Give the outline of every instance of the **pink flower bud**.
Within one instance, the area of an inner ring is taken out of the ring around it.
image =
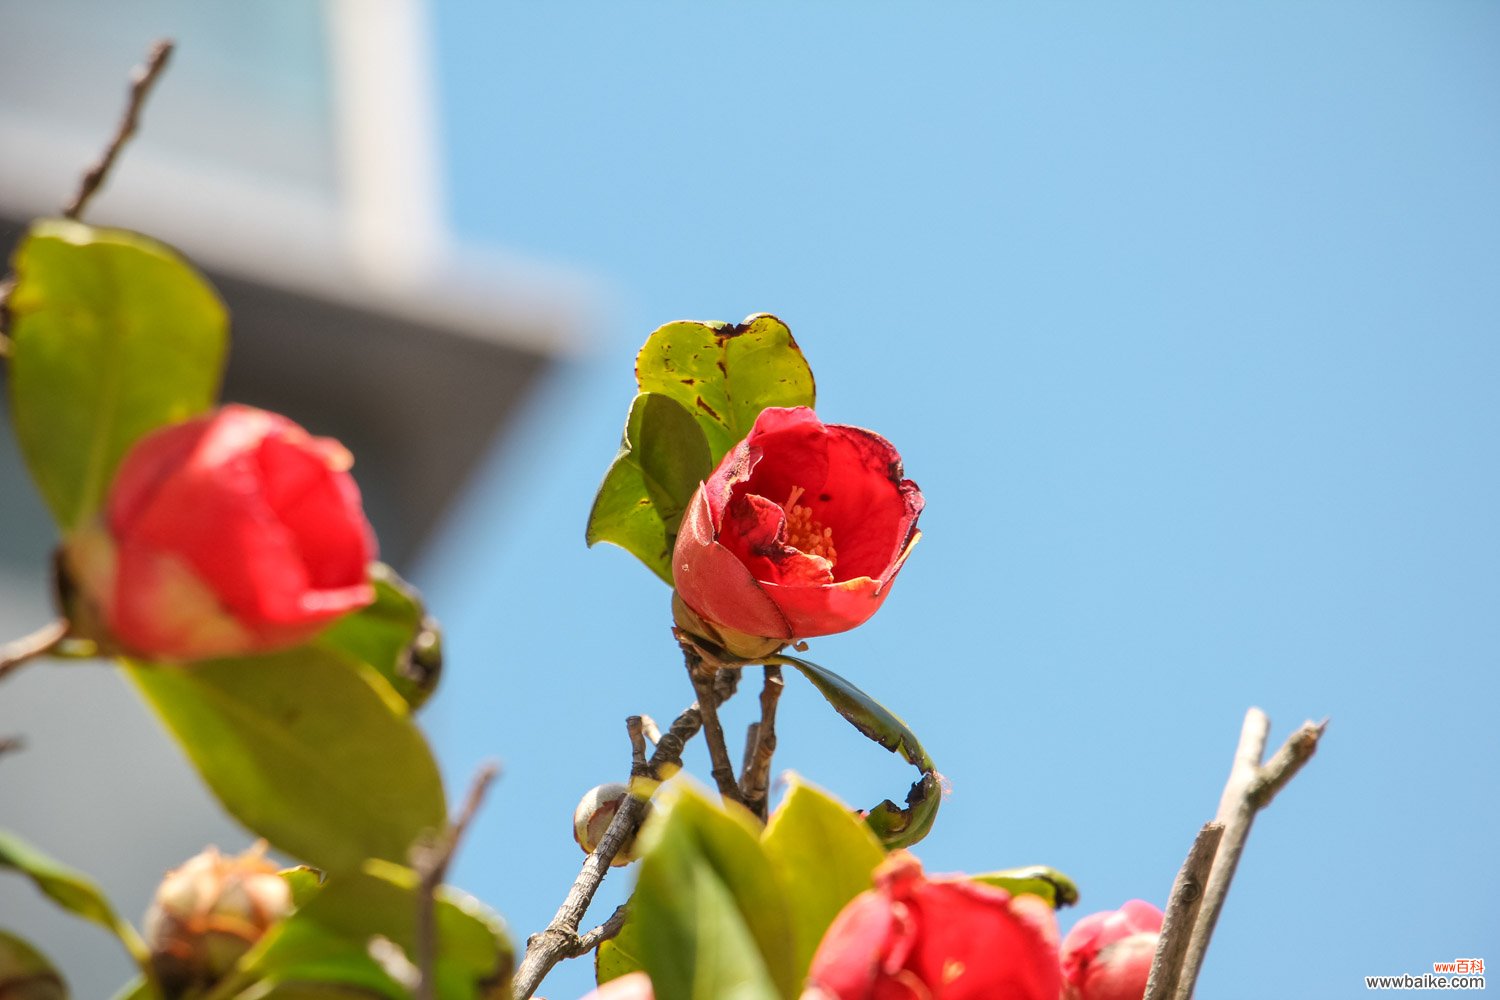
[[[236,857],[224,857],[212,846],[169,873],[158,888],[145,920],[145,940],[152,953],[152,962],[169,993],[177,995],[191,988],[209,986],[223,976],[269,927],[292,912],[292,899],[288,885],[264,855],[263,843]]]
[[[1163,912],[1150,903],[1138,899],[1127,902],[1118,910],[1092,914],[1081,919],[1064,939],[1061,955],[1062,970],[1066,983],[1065,1000],[1140,1000],[1144,996],[1163,920]]]
[[[575,840],[585,853],[592,853],[602,840],[617,813],[620,806],[630,795],[629,787],[620,783],[608,783],[595,787],[585,794],[576,808],[573,820]],[[616,867],[627,865],[635,858],[633,851],[635,837],[633,833],[616,855],[611,864]]]
[[[715,634],[703,636],[739,655],[752,657],[798,639],[846,631],[863,623],[878,609],[919,535],[916,525],[924,501],[916,484],[904,478],[900,456],[886,439],[857,427],[822,423],[810,408],[770,408],[761,412],[747,438],[731,449],[694,495],[682,520],[673,555],[673,580],[682,603]]]
[[[156,659],[185,660],[268,651],[304,642],[335,618],[374,599],[367,572],[376,547],[349,469],[353,459],[337,441],[313,437],[286,418],[246,406],[228,405],[209,415],[158,430],[139,440],[121,462],[99,522],[76,533],[66,543],[67,566],[107,639],[129,652]]]
[[[814,955],[804,1000],[879,1000],[922,997],[932,1000],[1057,1000],[1060,988],[1056,927],[1051,908],[1037,896],[1012,896],[1003,890],[959,877],[927,879],[913,856],[897,851],[875,872],[875,888],[856,897],[836,917]]]
[[[587,995],[581,1000],[654,1000],[653,985],[645,972],[634,972],[609,981]]]

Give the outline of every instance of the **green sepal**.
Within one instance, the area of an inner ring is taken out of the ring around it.
[[[384,563],[373,563],[370,568],[370,581],[376,597],[370,605],[341,617],[313,640],[313,645],[340,652],[372,667],[385,678],[414,711],[426,703],[437,687],[442,667],[442,644],[440,628],[436,620],[428,615],[419,592]]]
[[[1040,897],[1056,910],[1076,904],[1079,898],[1078,888],[1070,878],[1057,870],[1046,866],[1028,866],[969,876],[971,880],[1004,889],[1012,895],[1030,894]]]

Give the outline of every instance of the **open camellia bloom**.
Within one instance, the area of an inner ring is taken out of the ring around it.
[[[285,417],[245,406],[228,405],[211,414],[153,432],[136,443],[121,463],[99,522],[67,540],[67,560],[75,580],[111,640],[129,652],[157,659],[184,660],[261,652],[299,644],[339,615],[369,604],[374,596],[367,572],[376,548],[350,469],[351,454],[334,440],[313,437]]]
[[[822,423],[810,408],[765,408],[746,438],[728,452],[710,478],[699,487],[683,517],[673,556],[673,577],[679,599],[734,652],[769,642],[772,647],[799,639],[845,631],[865,622],[880,606],[920,534],[915,526],[924,502],[916,483],[904,478],[900,455],[885,438],[857,427]]]
[[[918,861],[908,853],[896,852],[876,871],[874,889],[863,893],[847,904],[827,931],[813,959],[804,1000],[1058,1000],[1061,987],[1055,920],[1050,905],[1036,896],[1012,896],[1004,890],[958,877],[927,879]]]
[[[1128,901],[1119,910],[1095,913],[1081,919],[1065,938],[1060,956],[1066,984],[1065,1000],[1140,1000],[1144,996],[1164,917],[1163,912],[1151,903],[1139,899]]]

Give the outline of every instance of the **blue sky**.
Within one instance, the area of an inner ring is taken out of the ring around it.
[[[1049,862],[1076,877],[1085,899],[1063,922],[1136,896],[1162,902],[1196,828],[1213,814],[1245,708],[1263,706],[1279,740],[1305,718],[1332,718],[1323,750],[1257,824],[1201,981],[1205,997],[1354,997],[1365,974],[1430,971],[1432,961],[1500,956],[1500,863],[1495,860],[1500,551],[1496,384],[1500,371],[1500,8],[1482,3],[1149,4],[652,4],[499,5],[439,1],[434,18],[451,223],[466,241],[499,245],[592,274],[607,290],[588,354],[562,367],[506,440],[417,574],[449,631],[450,671],[428,718],[455,790],[480,758],[499,756],[506,770],[457,870],[457,881],[501,908],[522,938],[548,921],[582,859],[567,834],[572,807],[586,787],[627,773],[623,716],[643,711],[665,722],[692,699],[668,632],[667,589],[621,550],[583,548],[583,523],[632,396],[631,358],[651,328],[676,318],[733,319],[768,310],[789,323],[815,369],[823,418],[871,427],[894,441],[926,496],[925,535],[882,612],[858,632],[815,641],[807,656],[858,681],[915,727],[953,788],[920,855],[934,872]],[[910,769],[853,733],[796,677],[783,704],[779,763],[865,807],[908,787]],[[548,979],[548,996],[577,997],[591,981],[578,961]],[[749,698],[729,712],[734,731],[749,720]],[[616,874],[598,916],[629,884]]]

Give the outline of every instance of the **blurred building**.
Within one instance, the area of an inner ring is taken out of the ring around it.
[[[176,245],[209,274],[230,307],[234,335],[224,397],[284,412],[317,433],[338,437],[357,455],[356,473],[387,562],[406,564],[542,372],[575,343],[584,286],[572,276],[453,245],[445,221],[423,6],[418,0],[270,1],[231,5],[162,0],[109,4],[78,0],[31,4],[0,3],[0,245],[7,253],[30,219],[57,212],[114,129],[124,106],[127,77],[159,36],[175,37],[179,48],[145,111],[142,129],[85,215],[88,222],[139,229]],[[0,758],[0,825],[97,878],[127,917],[136,920],[160,874],[211,841],[237,851],[249,838],[222,814],[134,694],[106,666],[41,664],[28,667],[0,686],[0,736],[21,735],[26,748]],[[16,453],[7,410],[0,442],[0,642],[19,636],[48,620],[47,567],[56,535]],[[55,910],[18,877],[0,875],[0,925],[28,937],[60,964],[78,996],[105,996],[126,979],[129,965],[101,931]]]

